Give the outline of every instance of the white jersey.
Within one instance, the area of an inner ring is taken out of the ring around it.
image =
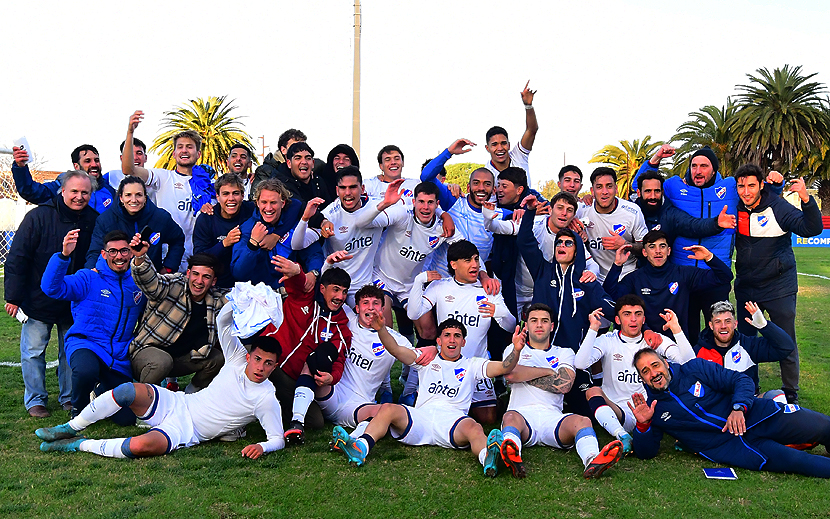
[[[526,344],[520,353],[518,365],[531,367],[552,369],[556,373],[561,368],[566,368],[575,371],[574,365],[575,353],[569,348],[563,348],[553,345],[544,350],[536,349]],[[508,410],[515,410],[528,405],[541,405],[552,408],[561,413],[563,408],[564,394],[552,393],[533,386],[526,382],[511,384],[510,398]],[[504,351],[504,359],[515,349],[511,343]]]
[[[422,271],[430,256],[444,243],[452,243],[462,239],[458,233],[449,238],[442,237],[444,223],[436,216],[430,225],[424,225],[417,220],[411,208],[407,209],[402,206],[387,208],[390,223],[374,261],[373,282],[380,288],[397,296],[399,300],[407,299],[415,278]]]
[[[456,228],[456,235],[471,242],[477,247],[481,264],[488,260],[493,245],[493,233],[485,227],[484,216],[481,209],[473,208],[466,196],[458,199],[448,211],[452,218]],[[447,258],[447,251],[448,245],[445,243],[434,253],[427,269],[437,271],[444,277],[449,276]],[[502,218],[503,214],[502,209],[497,209],[498,218]]]
[[[427,367],[416,364],[410,366],[418,371],[419,381],[419,390],[415,408],[455,409],[464,414],[468,414],[476,386],[479,381],[487,379],[486,368],[489,361],[483,358],[470,358],[462,355],[457,361],[445,361],[439,354]]]
[[[390,182],[383,181],[379,176],[374,176],[364,180],[364,189],[366,194],[371,198],[383,199]],[[420,180],[408,178],[404,178],[404,182],[398,190],[403,192],[399,203],[411,208],[414,200],[414,193],[415,189],[420,182]]]
[[[529,156],[530,150],[526,150],[519,142],[512,147],[508,154],[510,160],[508,166],[511,167],[518,167],[524,170],[527,174],[527,182],[528,186],[532,186],[532,184],[529,172]],[[492,172],[495,178],[497,178],[500,172],[493,164],[491,159],[485,165],[486,168]]]
[[[587,218],[588,222],[585,227],[589,240],[589,246],[593,253],[593,257],[600,267],[598,281],[603,282],[615,259],[616,250],[607,250],[603,247],[602,238],[615,235],[623,237],[628,244],[641,241],[648,231],[641,209],[635,204],[617,197],[617,206],[611,213],[603,214],[596,212],[596,203],[584,211],[582,218]],[[633,253],[623,265],[620,279],[636,268],[636,258]]]
[[[192,207],[192,190],[189,182],[192,176],[180,174],[174,171],[162,169],[149,169],[149,178],[147,184],[148,190],[153,189],[156,194],[156,204],[170,213],[173,219],[183,230],[185,237],[185,251],[180,268],[183,273],[187,267],[187,261],[193,253],[193,235],[196,219]]]
[[[588,369],[594,362],[601,361],[603,372],[602,390],[610,400],[623,407],[633,393],[638,392],[646,396],[642,380],[633,363],[634,354],[641,349],[648,347],[642,335],[632,338],[623,335],[617,331],[611,331],[599,337],[594,330],[589,329],[575,357],[575,368],[580,369]],[[662,334],[662,344],[654,351],[673,362],[682,364],[695,357],[694,351],[683,333],[678,333],[676,343]]]
[[[462,355],[466,357],[488,357],[487,344],[487,335],[491,320],[479,312],[480,305],[491,301],[495,306],[494,317],[501,328],[513,332],[517,319],[508,311],[501,294],[491,295],[486,294],[479,281],[469,284],[461,284],[452,277],[434,281],[424,290],[423,285],[426,279],[426,274],[422,273],[416,279],[413,285],[407,310],[408,317],[414,321],[434,307],[436,311],[436,316],[438,324],[451,317],[458,320],[467,328],[466,344],[462,349]]]
[[[352,212],[344,210],[338,200],[323,210],[323,216],[334,225],[334,235],[326,239],[324,245],[324,254],[327,256],[336,251],[345,250],[353,258],[339,262],[336,266],[348,272],[351,278],[349,293],[352,297],[363,286],[372,282],[372,273],[375,256],[379,246],[383,228],[389,225],[390,219],[386,212],[378,212],[365,205]],[[306,222],[301,220],[295,229],[291,244],[293,250],[301,250],[320,238],[320,231],[316,229],[309,229]],[[368,204],[376,204],[375,200],[369,199]]]
[[[344,305],[344,309],[349,319],[349,328],[352,333],[351,346],[347,352],[342,378],[337,384],[338,390],[344,389],[353,393],[364,402],[374,402],[376,393],[396,360],[384,347],[380,340],[376,331],[370,328],[365,328],[359,324],[357,315],[348,307]],[[413,350],[412,344],[403,336],[394,330],[386,327],[399,346]]]
[[[260,383],[256,383],[250,380],[245,373],[246,365],[246,350],[237,337],[232,336],[232,305],[228,304],[223,307],[217,318],[217,327],[219,331],[219,340],[225,359],[223,367],[207,387],[196,393],[185,395],[185,402],[192,419],[194,431],[201,441],[212,439],[235,430],[257,419],[265,430],[268,440],[262,444],[266,452],[277,449],[276,445],[282,445],[283,435],[280,406],[275,396],[275,386],[267,379]]]

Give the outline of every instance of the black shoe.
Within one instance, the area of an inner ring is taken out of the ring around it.
[[[304,427],[303,423],[297,420],[292,420],[290,423],[288,428],[285,432],[284,436],[287,444],[292,445],[300,445],[304,444]]]
[[[798,393],[794,391],[790,390],[784,390],[784,394],[789,405],[790,404],[798,405],[799,401],[798,400]]]

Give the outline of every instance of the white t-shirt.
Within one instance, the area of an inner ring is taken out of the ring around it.
[[[461,284],[452,277],[434,281],[424,290],[423,285],[426,280],[426,274],[422,273],[415,279],[410,296],[407,312],[410,319],[416,320],[434,307],[436,311],[436,318],[438,324],[451,317],[456,319],[466,326],[467,333],[465,346],[461,349],[464,357],[488,357],[487,346],[487,335],[491,320],[479,312],[479,306],[489,301],[495,305],[495,319],[501,328],[513,332],[517,319],[508,311],[501,294],[487,295],[479,281],[469,284]]]
[[[585,210],[582,216],[590,221],[585,227],[589,240],[588,244],[594,259],[600,267],[598,281],[603,282],[615,259],[616,250],[607,250],[603,247],[602,238],[614,235],[622,236],[628,244],[641,241],[648,231],[641,209],[635,204],[617,197],[617,206],[611,213],[603,214],[596,212],[596,203]],[[636,258],[633,253],[623,265],[620,279],[636,268]]]
[[[354,257],[340,262],[335,265],[345,270],[352,277],[348,295],[353,296],[361,287],[372,282],[372,271],[383,228],[389,225],[390,219],[386,211],[378,213],[376,209],[376,201],[369,199],[368,203],[353,212],[344,210],[338,200],[323,210],[323,216],[334,225],[334,235],[326,239],[324,245],[324,254],[327,256],[336,251],[344,250]],[[320,230],[308,228],[307,223],[301,220],[295,229],[291,243],[292,249],[301,250],[320,238]],[[368,205],[375,204],[374,212]]]
[[[396,360],[384,347],[380,340],[376,331],[370,328],[364,328],[359,324],[357,316],[352,309],[344,305],[344,309],[349,319],[349,328],[352,333],[352,339],[351,346],[347,353],[342,377],[336,386],[352,392],[365,402],[374,402],[376,393]],[[394,330],[387,327],[388,331],[400,346],[413,349],[411,343],[403,336]]]
[[[390,224],[387,228],[384,239],[375,258],[373,280],[381,281],[382,288],[396,295],[403,294],[403,299],[407,298],[415,278],[422,271],[430,256],[444,243],[452,243],[462,239],[458,232],[449,238],[442,237],[444,223],[436,216],[431,225],[421,224],[415,217],[412,209],[397,205],[387,209]]]
[[[471,358],[463,356],[454,362],[445,360],[438,355],[427,367],[416,364],[410,366],[418,371],[419,381],[418,399],[415,408],[457,409],[464,414],[468,413],[478,381],[487,379],[486,372],[486,367],[489,361],[483,358]]]
[[[108,171],[105,175],[106,180],[107,180],[112,188],[117,192],[119,188],[121,182],[125,177],[121,169],[114,170]],[[149,199],[156,203],[155,190],[147,186],[146,189],[146,194]]]
[[[642,335],[632,338],[623,335],[617,331],[611,331],[599,337],[594,330],[589,329],[575,357],[575,368],[586,369],[596,362],[601,360],[603,371],[602,390],[609,399],[619,405],[629,400],[634,392],[638,392],[646,396],[642,380],[633,363],[634,354],[641,349],[648,347]],[[677,343],[662,335],[662,343],[655,351],[672,362],[683,364],[695,357],[694,351],[685,336],[681,333],[676,336]]]
[[[493,243],[493,232],[485,228],[484,217],[482,211],[471,206],[466,196],[458,199],[448,211],[452,218],[456,229],[456,235],[471,242],[478,248],[480,261],[482,266],[489,258]],[[449,276],[447,260],[447,250],[448,246],[445,242],[432,256],[432,260],[428,264],[427,270],[436,270],[444,277]],[[502,209],[496,209],[498,219],[503,217]]]
[[[553,369],[555,372],[564,367],[574,371],[574,363],[575,353],[569,348],[563,348],[553,345],[547,349],[541,350],[525,345],[520,354],[518,365],[523,366]],[[552,393],[533,386],[526,382],[511,384],[510,401],[507,410],[514,410],[529,405],[542,405],[553,408],[561,413],[563,408],[564,394]],[[504,351],[505,359],[514,349],[512,343]]]
[[[206,440],[218,437],[242,427],[255,419],[259,421],[266,433],[268,441],[260,443],[266,452],[277,450],[284,445],[280,406],[275,396],[275,386],[267,379],[260,383],[253,382],[245,375],[246,361],[246,350],[237,337],[232,336],[232,305],[228,304],[223,307],[217,318],[217,327],[219,331],[219,340],[225,359],[223,367],[207,387],[198,392],[184,396],[192,420],[194,431],[198,438]]]
[[[148,190],[153,189],[156,194],[156,204],[167,211],[184,232],[185,238],[185,251],[179,271],[184,272],[187,268],[187,261],[193,253],[193,235],[196,219],[192,207],[192,190],[189,182],[192,176],[180,174],[174,171],[162,169],[149,169],[149,178],[147,184]]]
[[[527,182],[528,186],[532,186],[532,184],[529,172],[529,155],[530,151],[525,149],[521,144],[521,142],[517,142],[509,152],[508,155],[510,159],[508,167],[518,167],[524,170],[527,174]],[[493,164],[491,159],[484,166],[493,173],[496,179],[497,179],[500,172]]]
[[[390,183],[382,181],[377,175],[364,180],[364,189],[366,194],[371,198],[383,199]],[[414,198],[414,190],[420,182],[418,179],[404,178],[404,182],[399,190],[403,190],[400,203],[408,207],[412,207]]]

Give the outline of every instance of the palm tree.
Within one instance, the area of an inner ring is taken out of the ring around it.
[[[652,154],[658,148],[662,145],[664,141],[649,142],[652,136],[648,135],[642,141],[634,139],[633,144],[626,140],[620,141],[621,147],[613,145],[607,145],[593,155],[588,163],[603,163],[612,166],[617,173],[618,196],[627,200],[631,191],[631,183],[639,168]]]
[[[237,106],[230,106],[233,100],[226,104],[226,96],[218,97],[211,96],[205,100],[198,98],[179,108],[164,113],[165,117],[162,121],[162,128],[166,130],[155,139],[150,149],[151,152],[158,152],[161,156],[154,167],[174,170],[176,166],[173,156],[173,136],[185,130],[195,130],[202,138],[202,155],[200,163],[210,165],[217,171],[225,171],[227,158],[233,145],[240,142],[252,150],[253,159],[256,163],[257,157],[249,135],[241,128],[240,117],[229,115]]]
[[[762,168],[776,169],[785,172],[795,165],[794,160],[799,151],[807,150],[830,138],[830,122],[824,109],[825,101],[821,96],[826,90],[822,83],[808,81],[817,74],[801,75],[801,66],[791,68],[787,64],[781,69],[776,68],[771,74],[766,68],[757,69],[758,76],[747,74],[751,84],[736,86],[742,93],[738,94],[739,109],[729,127],[735,139],[735,150],[745,161],[758,163]]]
[[[739,107],[728,96],[726,105],[719,108],[712,105],[705,106],[698,111],[689,113],[690,120],[680,125],[677,129],[677,133],[671,138],[672,142],[678,141],[682,142],[676,148],[677,152],[672,158],[671,174],[681,176],[685,175],[688,168],[691,155],[699,149],[705,146],[709,146],[719,158],[720,164],[719,170],[723,176],[731,176],[740,164],[734,152],[734,141],[728,127]]]

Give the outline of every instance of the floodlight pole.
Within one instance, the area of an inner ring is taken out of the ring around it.
[[[352,146],[359,157],[360,153],[360,49],[361,17],[360,0],[355,0],[354,9],[354,47],[353,80],[353,105]]]

